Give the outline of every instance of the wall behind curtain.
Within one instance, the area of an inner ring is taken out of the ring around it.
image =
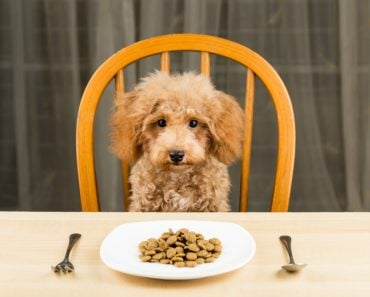
[[[353,1],[339,0],[285,0],[279,1],[257,0],[159,0],[145,1],[123,0],[0,0],[0,209],[19,210],[80,210],[74,151],[75,121],[80,97],[88,79],[100,63],[117,50],[135,41],[162,34],[185,32],[212,34],[240,42],[264,56],[279,72],[286,84],[292,99],[295,112],[297,129],[297,146],[296,163],[290,211],[370,211],[370,102],[369,90],[370,2],[366,0]],[[262,85],[258,83],[253,151],[250,202],[252,211],[267,210],[272,189],[276,134],[273,107]],[[109,152],[109,144],[107,118],[111,110],[113,88],[109,87],[100,104],[96,128],[96,152],[100,192],[103,210],[122,210],[122,203],[119,170],[119,163]],[[230,93],[242,100],[244,93],[244,71],[239,65],[221,58],[212,58],[212,78],[218,88]],[[157,67],[159,59],[151,58],[127,70],[127,84],[132,87],[139,78]],[[198,70],[198,56],[193,54],[177,55],[172,57],[174,71]],[[229,170],[233,176],[232,203],[234,210],[238,207],[238,163]]]

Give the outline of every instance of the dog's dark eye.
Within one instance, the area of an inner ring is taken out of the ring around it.
[[[166,120],[162,119],[161,119],[157,121],[157,125],[160,127],[165,127],[166,125]]]
[[[189,123],[189,127],[194,128],[198,126],[198,121],[196,120],[191,120]]]

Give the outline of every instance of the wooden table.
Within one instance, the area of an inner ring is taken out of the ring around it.
[[[0,296],[118,296],[122,297],[147,296],[151,297],[180,296],[192,297],[201,296],[228,296],[233,297],[244,296],[370,296],[370,213],[205,213],[185,214],[164,213],[58,213],[21,212],[0,212]],[[122,223],[158,219],[192,219],[228,221],[238,223],[249,231],[255,237],[257,249],[253,260],[239,270],[222,275],[208,278],[188,281],[169,281],[149,279],[131,276],[111,270],[102,263],[99,257],[100,244],[106,235],[114,228]],[[63,258],[69,234],[75,232],[81,233],[82,237],[72,252],[71,259],[76,268],[75,273],[58,275],[51,271],[50,266],[57,263]],[[287,262],[287,256],[278,238],[280,234],[290,234],[293,238],[293,248],[295,259],[309,264],[301,273],[289,274],[279,268]]]

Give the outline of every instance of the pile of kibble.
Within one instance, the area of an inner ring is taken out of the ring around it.
[[[172,264],[178,267],[194,267],[200,264],[213,262],[214,260],[218,258],[222,250],[221,240],[214,238],[205,241],[203,234],[192,232],[185,228],[183,228],[175,232],[170,229],[168,231],[163,233],[159,239],[151,238],[144,241],[139,244],[140,258],[143,262],[148,262],[166,264]]]

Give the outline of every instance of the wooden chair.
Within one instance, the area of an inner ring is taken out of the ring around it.
[[[94,163],[93,133],[94,119],[98,103],[105,88],[114,78],[116,92],[124,92],[124,70],[126,66],[143,58],[154,55],[160,55],[161,59],[160,66],[161,70],[170,72],[170,56],[173,51],[194,51],[200,53],[200,68],[202,73],[209,76],[210,72],[210,54],[219,55],[233,60],[246,67],[246,84],[245,113],[246,119],[241,171],[240,202],[240,211],[247,211],[248,193],[248,185],[250,169],[250,161],[252,141],[253,114],[255,81],[255,75],[261,80],[271,95],[277,116],[278,133],[277,158],[274,186],[271,207],[271,211],[276,212],[288,211],[295,155],[295,124],[293,111],[289,95],[280,77],[271,65],[257,53],[240,44],[224,39],[212,36],[193,34],[175,34],[156,37],[137,42],[115,53],[102,64],[93,75],[88,83],[81,100],[77,121],[76,142],[78,172],[81,202],[83,211],[99,211],[99,204]],[[128,180],[129,172],[129,164],[122,164],[122,170],[124,194],[124,206],[128,206],[129,188]]]

